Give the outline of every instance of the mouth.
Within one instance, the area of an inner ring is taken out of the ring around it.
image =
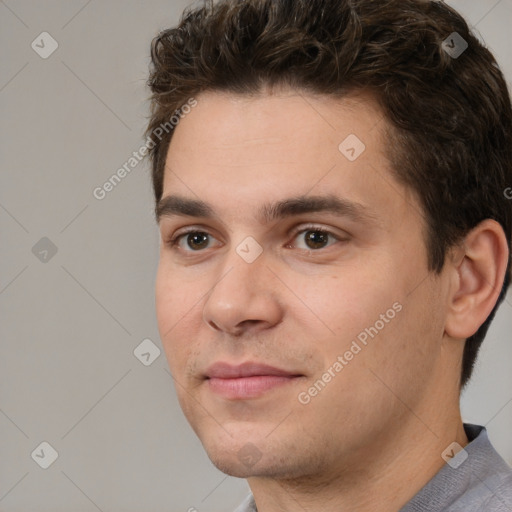
[[[257,398],[267,393],[276,388],[281,387],[296,381],[305,376],[301,374],[263,364],[252,362],[248,362],[238,365],[232,365],[222,362],[218,362],[209,367],[205,375],[205,379],[210,391],[227,399],[234,400],[243,400],[253,398]]]

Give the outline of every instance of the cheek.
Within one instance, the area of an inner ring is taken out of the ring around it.
[[[323,343],[315,350],[322,351],[325,367],[330,368],[340,355],[347,361],[343,374],[353,380],[373,378],[367,368],[382,368],[386,372],[396,372],[406,360],[416,356],[410,353],[408,345],[415,330],[418,312],[422,305],[417,303],[409,305],[412,297],[407,297],[410,279],[406,276],[404,270],[400,271],[392,259],[379,258],[378,264],[366,260],[366,264],[355,265],[323,282],[322,293],[313,293],[310,308],[317,311],[322,320],[330,329]],[[339,379],[338,385],[346,385],[345,379]]]
[[[441,355],[442,322],[440,322],[439,311],[434,308],[435,295],[430,283],[426,281],[412,293],[400,299],[402,309],[370,343],[365,353],[366,364],[375,374],[376,393],[389,393],[383,386],[379,386],[380,380],[407,403],[412,403],[428,388],[426,384],[435,373],[435,368],[438,360]]]
[[[183,322],[199,300],[203,292],[194,284],[183,279],[183,273],[174,269],[172,265],[165,261],[165,258],[161,257],[156,277],[155,290],[156,313],[158,324],[163,340],[167,337],[166,335],[170,330],[174,331]]]
[[[179,308],[179,303],[176,299],[175,287],[179,284],[172,281],[169,274],[160,262],[157,273],[155,289],[155,295],[156,313],[159,331],[163,343],[166,338],[166,334],[171,328],[178,318],[179,312],[176,308]]]
[[[396,284],[387,282],[380,273],[376,274],[374,268],[358,268],[354,266],[326,281],[321,294],[316,294],[316,304],[315,309],[320,312],[324,321],[336,335],[341,335],[345,340],[355,337],[366,329],[372,326],[380,319],[380,315],[386,313],[398,299],[400,294]]]
[[[201,296],[199,292],[195,291],[193,286],[186,286],[181,283],[178,273],[172,273],[162,262],[159,266],[156,278],[155,294],[156,314],[159,333],[172,372],[179,368],[180,362],[186,358],[191,346],[190,337],[194,335],[193,330],[190,324],[193,319],[193,315],[197,313],[194,307]]]

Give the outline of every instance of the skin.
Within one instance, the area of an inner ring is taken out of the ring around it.
[[[462,245],[451,250],[441,275],[428,272],[422,211],[416,196],[393,179],[385,152],[385,118],[371,97],[361,94],[335,100],[281,88],[252,98],[211,91],[199,95],[198,104],[177,126],[167,155],[163,197],[174,195],[209,203],[216,217],[163,214],[159,223],[162,241],[156,285],[156,304],[159,330],[182,409],[213,463],[227,474],[247,478],[260,512],[360,510],[397,511],[445,464],[440,454],[454,441],[467,445],[459,408],[459,380],[464,340],[476,331],[495,305],[506,268],[507,246],[502,229],[495,221],[485,221],[471,232]],[[232,400],[213,393],[204,377],[207,367],[218,360],[234,364],[255,360],[302,376],[252,399]],[[361,205],[368,214],[364,220],[322,211],[293,215],[266,222],[259,218],[261,205],[299,196],[315,197],[332,194]],[[306,405],[298,400],[299,393],[306,391],[349,349],[359,333],[372,326],[397,302],[402,308]],[[367,149],[352,163],[337,148],[349,134],[357,134]],[[248,236],[255,238],[263,252],[249,264],[235,250]],[[182,235],[174,247],[167,243],[189,229],[207,233],[205,247]],[[317,227],[333,233],[312,248],[306,235]]]

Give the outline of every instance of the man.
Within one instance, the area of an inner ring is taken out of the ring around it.
[[[494,450],[483,427],[462,424],[459,393],[469,379],[479,347],[510,282],[512,204],[504,192],[512,183],[512,110],[506,84],[491,54],[477,41],[459,15],[443,3],[418,0],[226,0],[186,12],[179,27],[161,32],[152,45],[152,114],[147,133],[159,139],[151,150],[153,183],[162,242],[156,289],[158,326],[183,411],[214,464],[226,474],[247,478],[252,493],[238,511],[278,512],[303,511],[512,511],[512,471]]]

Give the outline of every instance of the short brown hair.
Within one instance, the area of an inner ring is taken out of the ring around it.
[[[218,2],[206,1],[202,7],[186,9],[178,27],[163,31],[153,40],[151,49],[152,65],[148,84],[152,91],[150,120],[147,135],[163,124],[191,98],[206,90],[219,90],[243,95],[258,94],[267,86],[284,85],[309,93],[342,97],[352,91],[367,90],[376,98],[392,127],[389,156],[396,179],[414,191],[421,203],[427,227],[425,236],[430,271],[441,272],[448,250],[484,219],[495,219],[503,228],[510,248],[512,236],[512,201],[506,198],[505,190],[512,185],[512,108],[505,80],[493,56],[470,31],[463,17],[442,2],[425,0],[222,0]],[[498,306],[504,299],[510,280],[510,258],[506,276],[497,305],[478,331],[466,341],[462,365],[461,388],[470,378],[478,351]],[[150,151],[155,201],[162,198],[165,161],[172,134],[172,129]],[[450,48],[454,46],[454,31],[459,45],[464,41],[469,45],[461,55],[450,55],[443,43],[447,39]]]

